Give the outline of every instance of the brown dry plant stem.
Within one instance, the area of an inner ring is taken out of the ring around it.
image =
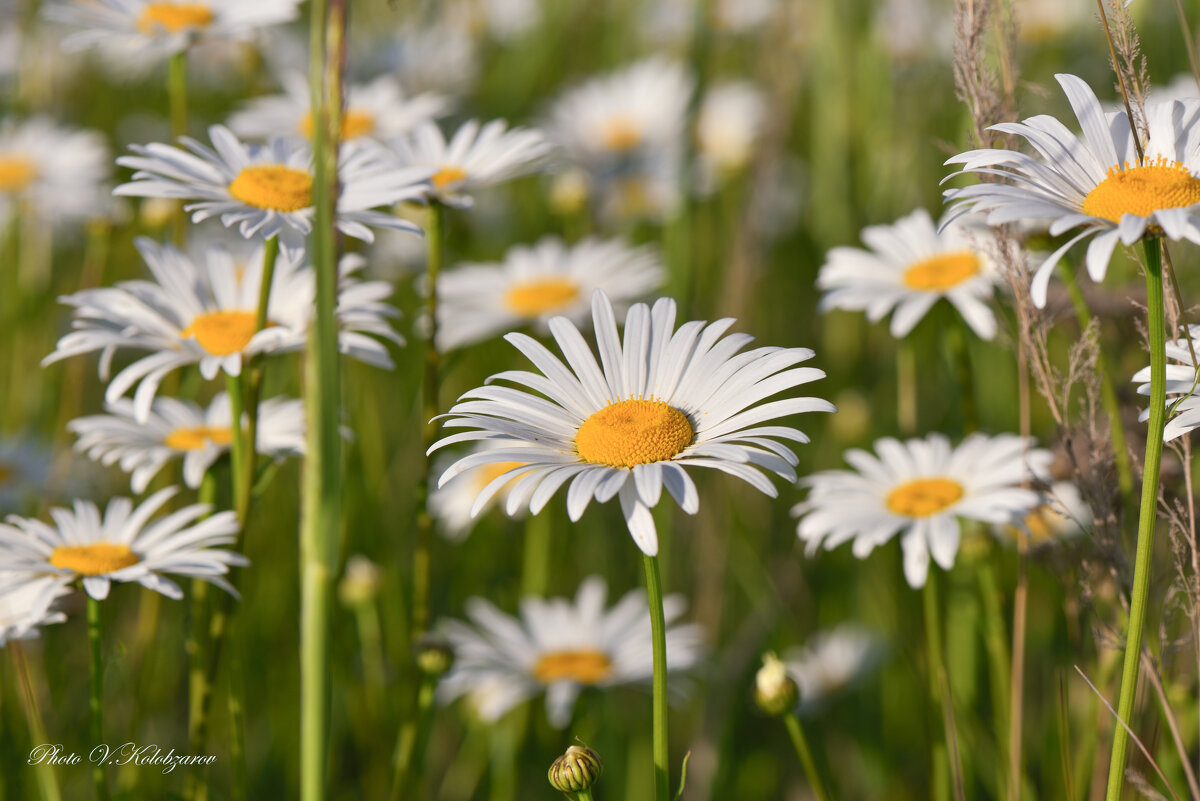
[[[1174,745],[1180,758],[1185,777],[1188,783],[1192,799],[1200,799],[1200,783],[1198,783],[1196,773],[1191,763],[1186,746],[1183,742],[1177,718],[1170,706],[1161,677],[1148,650],[1142,648],[1142,669],[1153,690],[1158,701]]]
[[[1200,63],[1197,59],[1194,36],[1187,19],[1181,0],[1173,0],[1180,27],[1180,31],[1184,41],[1190,69],[1198,88],[1200,88]]]
[[[1020,529],[1016,529],[1018,553],[1018,576],[1013,598],[1013,620],[1010,675],[1011,679],[1009,721],[1009,774],[1007,798],[1011,801],[1019,801],[1021,788],[1023,747],[1022,740],[1025,654],[1028,604],[1028,535]]]

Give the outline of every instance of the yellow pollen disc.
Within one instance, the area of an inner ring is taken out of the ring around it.
[[[216,311],[202,314],[193,319],[190,325],[179,333],[182,338],[193,337],[209,353],[216,356],[225,356],[242,351],[250,342],[255,332],[256,316],[254,312],[244,311]]]
[[[908,288],[920,291],[946,291],[980,273],[980,259],[970,251],[960,251],[940,254],[913,264],[904,271],[902,281]]]
[[[136,564],[141,560],[128,546],[101,542],[88,545],[64,546],[56,547],[49,558],[49,563],[55,567],[72,571],[78,574],[87,576],[104,575]]]
[[[478,469],[476,476],[476,485],[480,491],[497,478],[509,471],[522,466],[525,463],[517,462],[498,462],[484,465]],[[506,484],[505,488],[509,487],[517,479],[515,478]]]
[[[1110,168],[1106,178],[1087,194],[1081,208],[1085,214],[1119,224],[1125,213],[1147,218],[1156,210],[1185,207],[1200,203],[1200,180],[1192,175],[1181,163],[1160,158],[1149,164],[1130,167],[1127,161],[1122,169]]]
[[[576,436],[576,451],[584,461],[615,467],[625,467],[669,460],[691,445],[694,439],[694,432],[690,423],[683,413],[662,401],[633,399],[615,402],[589,416],[578,429]]]
[[[1025,524],[1031,540],[1037,543],[1043,543],[1048,542],[1055,538],[1055,531],[1052,519],[1059,515],[1047,506],[1043,506],[1034,509],[1025,519]]]
[[[343,141],[369,135],[375,129],[375,119],[372,113],[351,109],[342,115],[340,137]],[[301,131],[306,138],[311,139],[313,134],[313,118],[310,111],[303,118],[300,125]]]
[[[964,496],[963,486],[954,480],[943,478],[929,478],[911,481],[901,485],[890,492],[886,500],[886,507],[895,514],[908,517],[929,517],[945,510]]]
[[[642,142],[642,132],[636,122],[626,117],[618,116],[610,119],[605,128],[603,139],[604,147],[610,150],[624,152],[635,148]]]
[[[25,188],[36,178],[36,169],[34,165],[29,159],[18,156],[0,156],[0,192],[15,192]]]
[[[281,165],[262,165],[245,167],[227,187],[231,196],[242,203],[260,208],[285,212],[297,211],[312,206],[312,177],[308,172]]]
[[[215,17],[209,5],[201,3],[185,3],[153,2],[147,4],[140,13],[136,22],[136,27],[141,33],[149,35],[161,30],[174,34],[190,28],[204,28],[209,26]]]
[[[447,165],[442,167],[430,179],[434,187],[439,190],[443,189],[452,184],[460,182],[467,177],[467,172],[460,167]]]
[[[523,317],[535,317],[563,309],[573,303],[579,295],[579,287],[575,282],[564,278],[547,278],[518,283],[509,288],[504,295],[504,305],[511,311]]]
[[[228,427],[216,427],[200,426],[192,427],[178,428],[169,433],[163,442],[167,447],[177,450],[190,451],[203,449],[210,444],[220,447],[228,447],[232,441],[232,430]]]
[[[606,654],[600,651],[591,649],[580,649],[550,652],[541,656],[532,668],[533,676],[542,684],[550,684],[557,681],[568,680],[590,685],[598,684],[608,678],[612,672],[612,663]]]

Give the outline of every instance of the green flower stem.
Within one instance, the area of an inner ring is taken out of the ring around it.
[[[244,529],[248,519],[253,493],[257,464],[256,454],[259,405],[263,369],[259,359],[255,358],[243,369],[244,383],[244,409],[246,424],[243,430],[241,423],[241,413],[235,413],[234,439],[241,442],[242,459],[239,470],[233,471],[235,510]],[[259,294],[254,329],[255,335],[267,327],[270,295],[279,248],[279,240],[277,236],[265,241]]]
[[[391,797],[395,801],[416,797],[417,787],[422,771],[424,754],[432,727],[435,692],[438,681],[437,677],[426,674],[422,676],[417,701],[416,725],[406,725],[398,738],[394,760],[395,768]]]
[[[915,349],[911,335],[899,341],[896,357],[897,377],[897,422],[900,433],[906,436],[916,435],[918,422],[918,398]]]
[[[1002,609],[1002,599],[995,575],[991,553],[979,560],[976,572],[985,622],[985,644],[987,655],[992,708],[996,716],[995,726],[997,742],[1010,743],[1011,727],[1011,713],[1011,665],[1007,637],[1007,628]],[[1005,795],[1012,764],[998,767],[998,796]]]
[[[668,738],[667,677],[667,663],[664,608],[660,573],[657,557],[643,554],[651,621],[653,654],[653,740],[655,797],[656,801],[670,801],[670,780]]]
[[[183,50],[172,55],[168,62],[168,72],[167,87],[171,137],[174,143],[179,137],[186,136],[188,124],[187,93],[187,51]],[[177,202],[171,218],[172,238],[177,245],[182,245],[186,237],[187,224],[182,202]]]
[[[947,741],[948,735],[945,724],[947,706],[950,702],[948,685],[946,679],[945,664],[942,640],[936,569],[931,565],[922,594],[926,638],[931,701],[944,722],[941,731],[932,735],[931,770],[932,797],[937,801],[946,801],[950,796],[950,770]]]
[[[103,666],[101,618],[101,603],[87,594],[87,612],[88,638],[90,650],[90,723],[91,749],[103,743]],[[109,795],[105,766],[94,763],[92,769],[95,797],[99,801],[108,801]]]
[[[191,583],[191,617],[185,649],[189,662],[188,691],[188,738],[191,754],[202,753],[206,745],[207,735],[207,716],[212,680],[208,672],[212,649],[210,627],[209,582],[195,577]],[[204,766],[199,766],[189,772],[184,789],[184,798],[190,801],[200,794],[201,785],[206,784],[208,772]],[[215,474],[211,470],[204,475],[199,492],[200,503],[212,504],[216,501],[217,487]]]
[[[242,646],[237,636],[231,636],[229,644],[229,690],[227,700],[230,723],[230,758],[232,777],[231,801],[247,801],[248,770],[245,748],[245,693],[241,652]]]
[[[537,515],[530,515],[525,522],[525,531],[522,578],[522,596],[531,596],[544,597],[548,589],[550,568],[553,526],[551,519],[551,510],[547,508]]]
[[[329,725],[329,667],[332,579],[337,563],[341,520],[342,458],[339,425],[341,382],[335,313],[337,285],[337,246],[334,218],[338,192],[337,173],[347,15],[346,0],[314,0],[310,8],[310,85],[314,118],[314,218],[309,250],[316,276],[316,309],[305,361],[305,391],[308,420],[306,457],[304,461],[300,542],[301,583],[300,700],[300,801],[322,801],[326,798]]]
[[[593,796],[590,789],[585,789],[573,794],[576,801],[594,801]]]
[[[1130,598],[1130,609],[1117,714],[1121,721],[1131,725],[1146,615],[1153,542],[1157,511],[1159,480],[1166,412],[1165,383],[1165,326],[1161,246],[1158,238],[1151,236],[1143,240],[1145,256],[1149,343],[1151,364],[1151,392],[1149,400],[1149,419],[1145,452],[1133,585]],[[1123,785],[1129,737],[1125,727],[1116,722],[1110,761],[1106,801],[1119,801]]]
[[[1101,402],[1110,423],[1110,433],[1120,489],[1125,508],[1130,509],[1134,508],[1133,481],[1133,472],[1120,412],[1120,407],[1113,379],[1113,373],[1102,348],[1097,351],[1097,366],[1099,373]],[[1093,317],[1077,282],[1073,266],[1066,259],[1058,266],[1081,330],[1086,331],[1092,322]]]
[[[829,801],[829,796],[822,782],[800,722],[795,712],[789,711],[784,716],[784,722],[787,728],[793,744],[814,794],[819,801]]]
[[[427,238],[427,268],[426,273],[427,291],[425,313],[429,332],[425,345],[422,409],[423,441],[426,451],[436,441],[437,425],[433,418],[439,413],[440,375],[440,356],[436,344],[438,325],[438,283],[445,256],[445,206],[436,200],[430,200]],[[433,536],[433,521],[428,509],[429,482],[432,475],[432,456],[426,455],[424,480],[416,486],[417,514],[417,527],[413,558],[413,589],[411,637],[413,643],[422,636],[428,628],[431,579],[431,552]]]
[[[37,698],[32,685],[21,641],[9,641],[8,647],[21,690],[20,697],[30,732],[33,743],[49,743]],[[40,762],[34,768],[43,801],[63,801],[54,766]]]

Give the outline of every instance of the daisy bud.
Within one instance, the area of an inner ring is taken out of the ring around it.
[[[603,766],[599,755],[593,750],[585,746],[573,746],[568,748],[564,755],[555,760],[548,772],[548,778],[551,786],[564,793],[576,793],[588,790],[598,781],[603,771]]]
[[[352,608],[373,601],[377,594],[380,582],[380,572],[378,567],[366,557],[356,554],[348,559],[343,577],[338,588],[339,598],[345,606]]]
[[[796,706],[799,694],[797,684],[787,673],[784,663],[777,658],[774,653],[766,653],[763,658],[763,666],[756,675],[755,699],[760,708],[770,716],[780,716],[792,710]]]
[[[454,652],[451,646],[445,641],[433,638],[423,638],[417,645],[416,663],[421,671],[428,676],[439,677],[448,672],[453,665],[454,659]]]

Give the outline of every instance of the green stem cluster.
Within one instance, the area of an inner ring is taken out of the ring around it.
[[[1145,256],[1149,344],[1151,364],[1149,411],[1133,583],[1117,714],[1120,720],[1129,724],[1133,711],[1146,616],[1153,541],[1157,514],[1158,492],[1166,413],[1166,387],[1165,320],[1161,241],[1152,235],[1143,240]],[[1115,724],[1105,801],[1119,801],[1122,790],[1129,738],[1128,730],[1119,723]]]
[[[789,711],[784,716],[784,721],[795,749],[817,801],[829,801],[829,796],[822,781],[811,751],[799,720],[795,712]]]

